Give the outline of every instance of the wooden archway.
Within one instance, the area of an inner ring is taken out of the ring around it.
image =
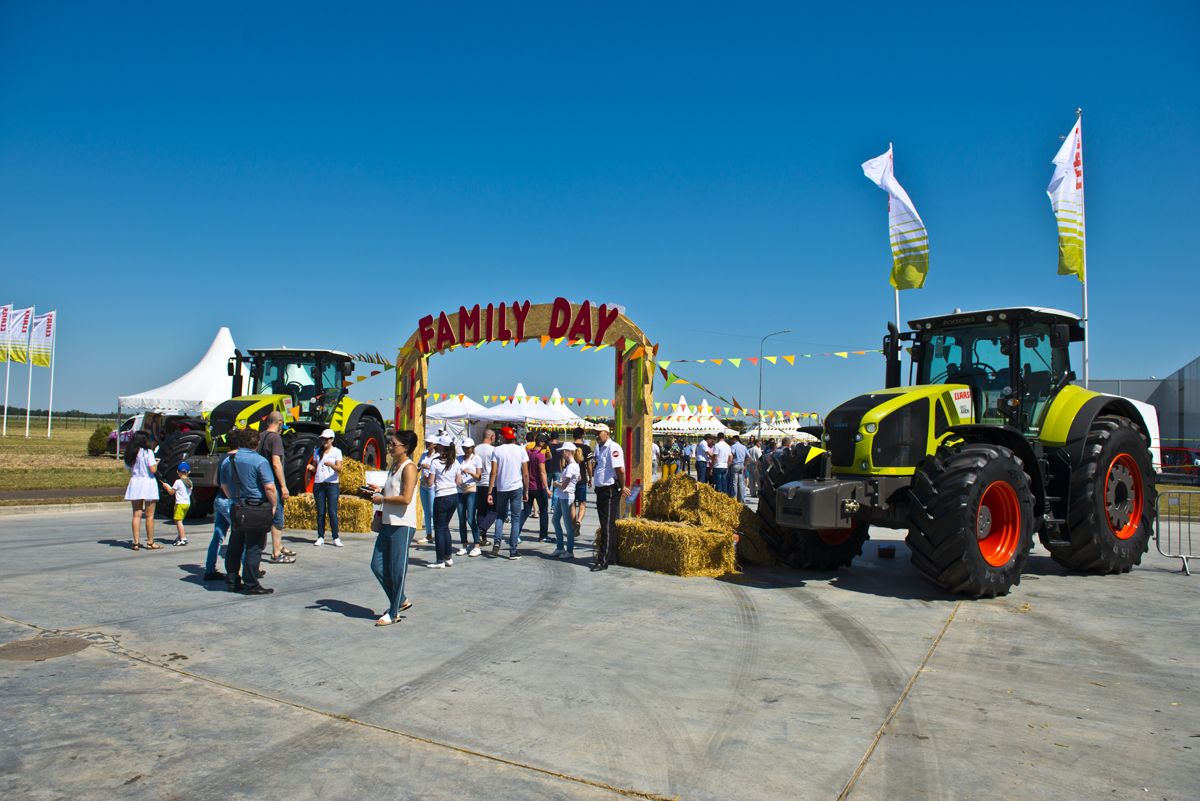
[[[648,490],[651,480],[651,449],[653,410],[654,347],[641,330],[617,308],[585,301],[576,304],[559,297],[550,303],[532,305],[529,301],[461,307],[455,313],[428,315],[420,320],[417,329],[400,349],[396,363],[396,428],[414,430],[423,443],[428,392],[428,365],[430,357],[483,342],[541,343],[543,338],[612,349],[614,362],[613,438],[624,447],[626,458],[626,480],[631,486],[635,481]],[[640,514],[643,497],[638,498],[635,511]]]

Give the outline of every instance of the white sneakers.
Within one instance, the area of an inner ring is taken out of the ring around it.
[[[464,547],[459,547],[455,552],[456,555],[462,556],[468,554],[468,550]]]
[[[339,548],[344,547],[344,545],[340,538],[333,538],[332,545]]]
[[[562,549],[556,549],[550,556],[553,558],[559,558],[566,554]]]
[[[477,557],[481,555],[481,550],[479,546],[475,546],[466,554],[470,557]]]
[[[426,567],[430,569],[444,569],[447,565],[443,562],[434,562],[432,563],[427,563]]]
[[[445,567],[450,567],[453,565],[453,561],[450,557],[445,560]]]
[[[323,545],[325,541],[321,538],[319,538],[314,541],[313,545],[319,547]]]

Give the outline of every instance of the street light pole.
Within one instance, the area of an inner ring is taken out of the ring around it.
[[[766,340],[771,337],[784,334],[792,333],[792,328],[770,333],[762,337],[760,341],[760,348],[758,364],[759,371],[758,394],[758,404],[757,408],[758,414],[760,435],[763,424],[762,395],[763,371],[763,348]]]

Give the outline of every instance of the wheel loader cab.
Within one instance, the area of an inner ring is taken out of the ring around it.
[[[1076,316],[1050,309],[1017,308],[955,314],[912,321],[912,366],[915,372],[913,385],[964,384],[970,387],[975,423],[987,425],[1009,425],[1027,435],[1037,436],[1053,395],[1073,378],[1069,360],[1069,342],[1083,340],[1083,331]]]

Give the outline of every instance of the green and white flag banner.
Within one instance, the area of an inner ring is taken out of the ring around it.
[[[1058,275],[1074,275],[1082,282],[1086,282],[1086,250],[1083,165],[1081,123],[1079,117],[1053,160],[1055,169],[1047,191],[1057,222],[1059,250]]]
[[[929,252],[927,231],[908,194],[894,177],[893,147],[889,144],[888,150],[883,154],[862,164],[864,175],[889,194],[889,234],[893,260],[893,266],[890,281],[896,290],[922,288],[927,273]]]
[[[9,330],[11,323],[14,310],[12,304],[0,306],[0,362],[5,362],[8,358],[8,352]]]
[[[54,329],[56,322],[56,311],[52,311],[33,318],[32,330],[30,337],[30,357],[32,365],[42,367],[50,367],[53,352],[54,336]]]
[[[4,336],[6,341],[5,351],[9,360],[14,363],[26,364],[28,356],[28,343],[34,308],[30,307],[23,309],[15,310],[10,313]]]

